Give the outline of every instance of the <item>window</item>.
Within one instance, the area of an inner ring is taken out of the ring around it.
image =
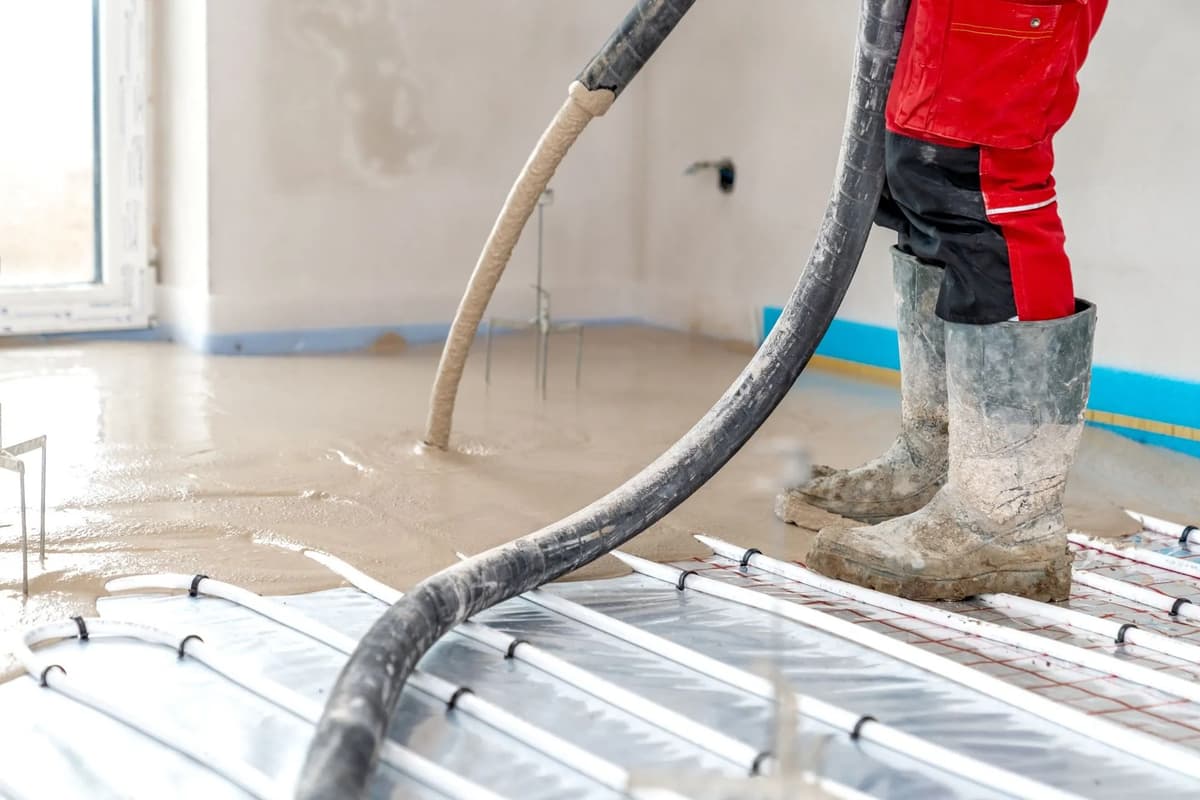
[[[140,328],[149,326],[154,275],[147,264],[146,155],[147,106],[145,1],[139,0],[0,0],[0,208],[0,334]]]

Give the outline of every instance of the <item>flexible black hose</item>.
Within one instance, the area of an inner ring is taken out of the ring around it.
[[[616,548],[666,515],[707,481],[737,452],[781,401],[807,363],[841,303],[865,246],[883,184],[884,110],[909,0],[861,0],[860,24],[848,110],[834,190],[806,266],[776,326],[739,377],[710,411],[675,445],[621,487],[573,515],[539,531],[463,561],[424,580],[379,618],[362,640],[337,679],[317,729],[302,772],[297,795],[302,800],[361,797],[406,678],[426,651],[445,633],[474,614],[577,569]]]
[[[600,50],[578,75],[577,80],[590,90],[608,89],[618,97],[692,6],[696,0],[639,0]]]

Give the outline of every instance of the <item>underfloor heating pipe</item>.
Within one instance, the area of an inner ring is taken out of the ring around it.
[[[1152,609],[1163,611],[1172,617],[1200,624],[1200,604],[1187,597],[1178,597],[1166,594],[1158,590],[1103,575],[1091,570],[1076,569],[1073,574],[1073,581],[1106,594],[1124,598]]]
[[[1200,526],[1173,522],[1132,510],[1126,509],[1125,513],[1142,525],[1145,530],[1173,537],[1181,544],[1189,543],[1193,535],[1200,533]],[[1198,542],[1200,544],[1200,536],[1197,536]]]
[[[1097,742],[1148,762],[1200,780],[1200,753],[1053,701],[947,658],[809,606],[794,603],[748,588],[712,579],[668,565],[660,564],[615,551],[614,556],[639,573],[672,585],[764,611],[863,646],[949,680]]]
[[[680,794],[656,790],[643,792],[633,786],[633,778],[626,769],[530,723],[462,687],[428,673],[416,671],[409,682],[411,687],[485,724],[602,785],[641,800],[684,800]],[[243,588],[206,577],[196,582],[196,576],[179,574],[157,574],[117,578],[106,583],[107,591],[118,592],[137,590],[186,590],[232,602],[348,656],[356,645],[353,639],[280,603],[263,597]]]
[[[14,655],[30,676],[41,684],[134,730],[185,756],[200,766],[218,775],[259,800],[276,800],[287,796],[278,783],[251,765],[196,742],[177,726],[169,726],[124,707],[68,676],[63,667],[34,653],[32,647],[45,642],[78,637],[81,631],[75,620],[69,620],[38,626],[27,630],[18,638],[14,648]],[[147,629],[144,635],[150,637],[154,635],[153,629]]]
[[[770,752],[753,750],[749,746],[718,733],[696,721],[671,712],[686,727],[664,726],[662,712],[646,715],[645,708],[657,705],[541,649],[530,643],[492,629],[479,623],[467,621],[454,630],[473,639],[472,631],[482,628],[489,636],[504,636],[511,644],[499,643],[501,653],[510,648],[514,653],[524,653],[528,663],[557,678],[696,744],[746,769],[749,776],[775,773],[776,758]],[[341,559],[320,551],[307,550],[304,554],[321,563],[366,594],[383,602],[391,602],[402,596],[401,592],[366,574]],[[798,775],[775,775],[779,780],[811,783],[835,800],[866,800],[867,796],[841,783],[806,771]],[[787,791],[794,792],[798,788],[792,783],[785,783]],[[762,791],[769,794],[771,789],[763,787]]]
[[[983,786],[1018,797],[1036,797],[1045,800],[1080,800],[1077,796],[911,735],[878,721],[813,697],[794,693],[795,703],[800,713],[850,735],[853,740],[886,748]],[[776,686],[769,680],[557,595],[539,589],[520,595],[523,599],[724,684],[771,702],[777,701]],[[306,551],[306,555],[323,564],[357,588],[381,600],[400,594],[397,590],[366,574],[339,558],[316,551]]]
[[[1117,619],[1103,618],[1060,606],[1043,603],[1008,594],[986,594],[975,597],[977,601],[995,609],[1000,609],[1031,617],[1039,617],[1061,625],[1098,635],[1118,644],[1127,644],[1151,650],[1189,662],[1193,665],[1200,665],[1200,646],[1180,639],[1140,628],[1131,623],[1124,623]]]
[[[945,627],[973,636],[1028,651],[1033,656],[1043,654],[1067,663],[1195,702],[1200,703],[1200,683],[1156,670],[1138,663],[1021,630],[1014,629],[961,614],[936,606],[909,600],[827,577],[795,564],[778,560],[713,537],[697,535],[696,539],[724,558],[745,563],[765,572],[852,600]],[[1114,643],[1119,634],[1114,629]]]
[[[771,773],[775,761],[773,756],[626,689],[591,672],[583,669],[531,643],[481,623],[468,620],[455,628],[454,632],[480,643],[509,658],[523,662],[654,726],[738,766],[749,775]],[[369,576],[340,559],[320,551],[306,550],[305,555],[322,564],[368,595],[389,605],[399,601],[403,593]]]
[[[1134,547],[1120,547],[1113,541],[1088,536],[1083,534],[1073,533],[1068,536],[1069,542],[1078,547],[1107,554],[1128,561],[1149,565],[1200,580],[1200,563],[1168,555],[1144,548]]]
[[[884,179],[884,110],[908,9],[908,0],[861,0],[847,115],[834,186],[809,259],[780,317],[754,357],[722,397],[676,444],[620,487],[585,508],[548,527],[454,565],[424,580],[380,617],[359,643],[333,688],[304,765],[297,796],[301,800],[362,797],[404,684],[420,659],[441,636],[476,613],[575,570],[609,552],[655,523],[702,486],[743,446],[785,396],[810,359],[840,305],[856,269],[874,219]],[[581,78],[596,72],[617,78],[599,78],[589,90],[609,88],[616,94],[651,52],[672,26],[649,24],[661,13],[680,17],[686,4],[641,0]]]
[[[321,708],[319,703],[281,684],[263,677],[247,666],[220,653],[197,634],[171,631],[142,623],[104,618],[81,618],[63,625],[72,632],[71,638],[83,638],[86,631],[87,641],[103,638],[133,639],[149,644],[164,646],[177,653],[179,657],[194,659],[225,679],[305,722],[313,724],[319,719]],[[504,800],[500,796],[407,749],[388,741],[381,750],[381,761],[453,800]]]

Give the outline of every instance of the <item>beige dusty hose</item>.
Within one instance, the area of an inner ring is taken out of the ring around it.
[[[519,238],[540,197],[566,153],[593,117],[604,115],[617,96],[608,89],[589,90],[578,80],[570,85],[568,98],[541,137],[514,184],[489,235],[458,308],[442,354],[432,391],[424,443],[443,450],[448,446],[456,395],[470,347],[476,335],[480,321]]]

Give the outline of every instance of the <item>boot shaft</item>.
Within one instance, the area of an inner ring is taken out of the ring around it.
[[[947,404],[945,353],[945,324],[934,314],[944,270],[924,264],[914,257],[892,247],[893,273],[901,370],[902,420],[904,430],[924,440],[943,440],[946,434]]]
[[[1006,322],[988,325],[946,324],[947,381],[950,423],[950,480],[967,504],[1003,527],[1019,526],[1049,515],[1060,515],[1065,481],[1081,435],[1090,382],[1093,337],[1096,318],[1095,306],[1078,300],[1076,313],[1070,317],[1040,322]]]

